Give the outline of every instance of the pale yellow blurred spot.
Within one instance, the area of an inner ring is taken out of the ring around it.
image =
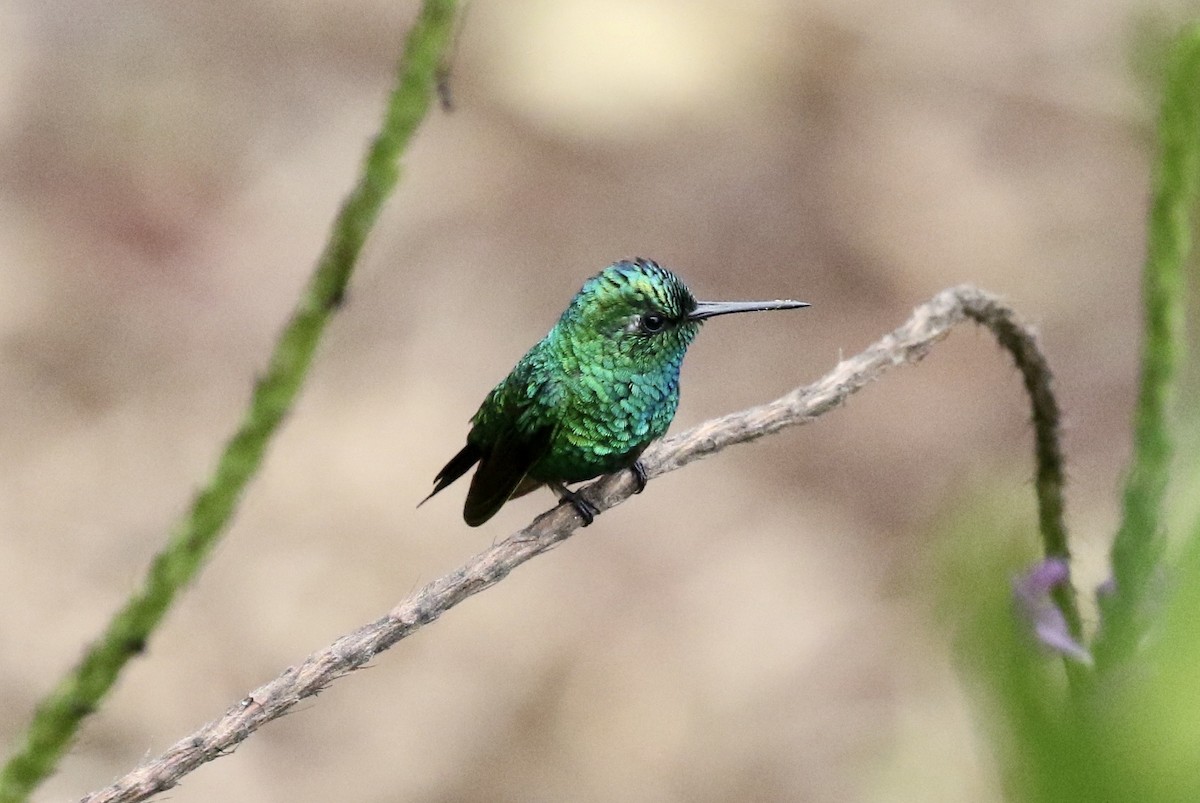
[[[660,137],[689,116],[698,115],[745,86],[745,72],[753,61],[745,45],[748,29],[756,27],[761,17],[744,8],[741,13],[698,13],[693,5],[680,2],[637,2],[633,0],[575,0],[568,2],[541,0],[524,4],[509,35],[496,44],[494,77],[500,94],[522,113],[559,136],[636,140]]]

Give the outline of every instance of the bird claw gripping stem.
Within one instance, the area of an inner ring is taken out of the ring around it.
[[[600,511],[590,502],[584,498],[580,492],[570,490],[560,483],[554,490],[558,493],[561,501],[570,503],[583,521],[582,526],[586,527],[591,524]],[[644,467],[638,459],[629,467],[635,482],[634,494],[639,494],[644,491],[648,481]]]
[[[551,486],[559,496],[561,502],[567,502],[573,507],[583,521],[583,527],[589,526],[594,520],[595,516],[599,514],[599,510],[590,502],[584,498],[580,492],[571,490],[561,483],[556,483]]]
[[[635,487],[634,494],[640,494],[645,490],[648,480],[645,469],[640,460],[636,460],[630,467],[635,483]]]

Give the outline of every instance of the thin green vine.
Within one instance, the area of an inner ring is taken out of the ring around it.
[[[84,719],[100,705],[126,663],[140,652],[182,588],[194,578],[230,520],[245,489],[258,470],[268,446],[300,390],[322,334],[344,294],[364,242],[400,175],[399,159],[431,105],[438,70],[452,35],[457,5],[454,0],[425,0],[408,38],[380,133],[370,146],[359,181],[340,209],[328,242],[304,292],[271,357],[266,372],[255,387],[247,415],[227,445],[210,480],[173,531],[163,551],[153,560],[142,587],[130,598],[78,664],[39,705],[30,724],[18,741],[18,748],[0,772],[0,803],[22,802],[54,770]]]
[[[1148,235],[1148,251],[1143,280],[1145,316],[1141,383],[1134,420],[1134,453],[1124,493],[1122,522],[1110,553],[1115,590],[1101,599],[1102,624],[1095,646],[1097,670],[1103,672],[1129,659],[1135,650],[1145,629],[1145,612],[1154,577],[1161,564],[1164,542],[1162,508],[1174,447],[1168,419],[1184,354],[1185,287],[1184,270],[1190,253],[1192,218],[1200,175],[1200,25],[1185,29],[1173,46],[1167,64],[1158,130],[1159,153]]]

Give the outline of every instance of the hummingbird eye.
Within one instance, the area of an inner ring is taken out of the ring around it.
[[[645,332],[649,334],[655,334],[664,330],[667,323],[667,318],[662,314],[655,312],[651,312],[643,315],[640,320],[640,328]]]

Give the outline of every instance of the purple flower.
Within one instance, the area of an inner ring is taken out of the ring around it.
[[[1050,596],[1053,589],[1069,581],[1069,567],[1066,561],[1060,558],[1047,558],[1013,580],[1013,595],[1017,609],[1039,643],[1052,650],[1090,666],[1093,662],[1090,653],[1072,636],[1062,613]]]

